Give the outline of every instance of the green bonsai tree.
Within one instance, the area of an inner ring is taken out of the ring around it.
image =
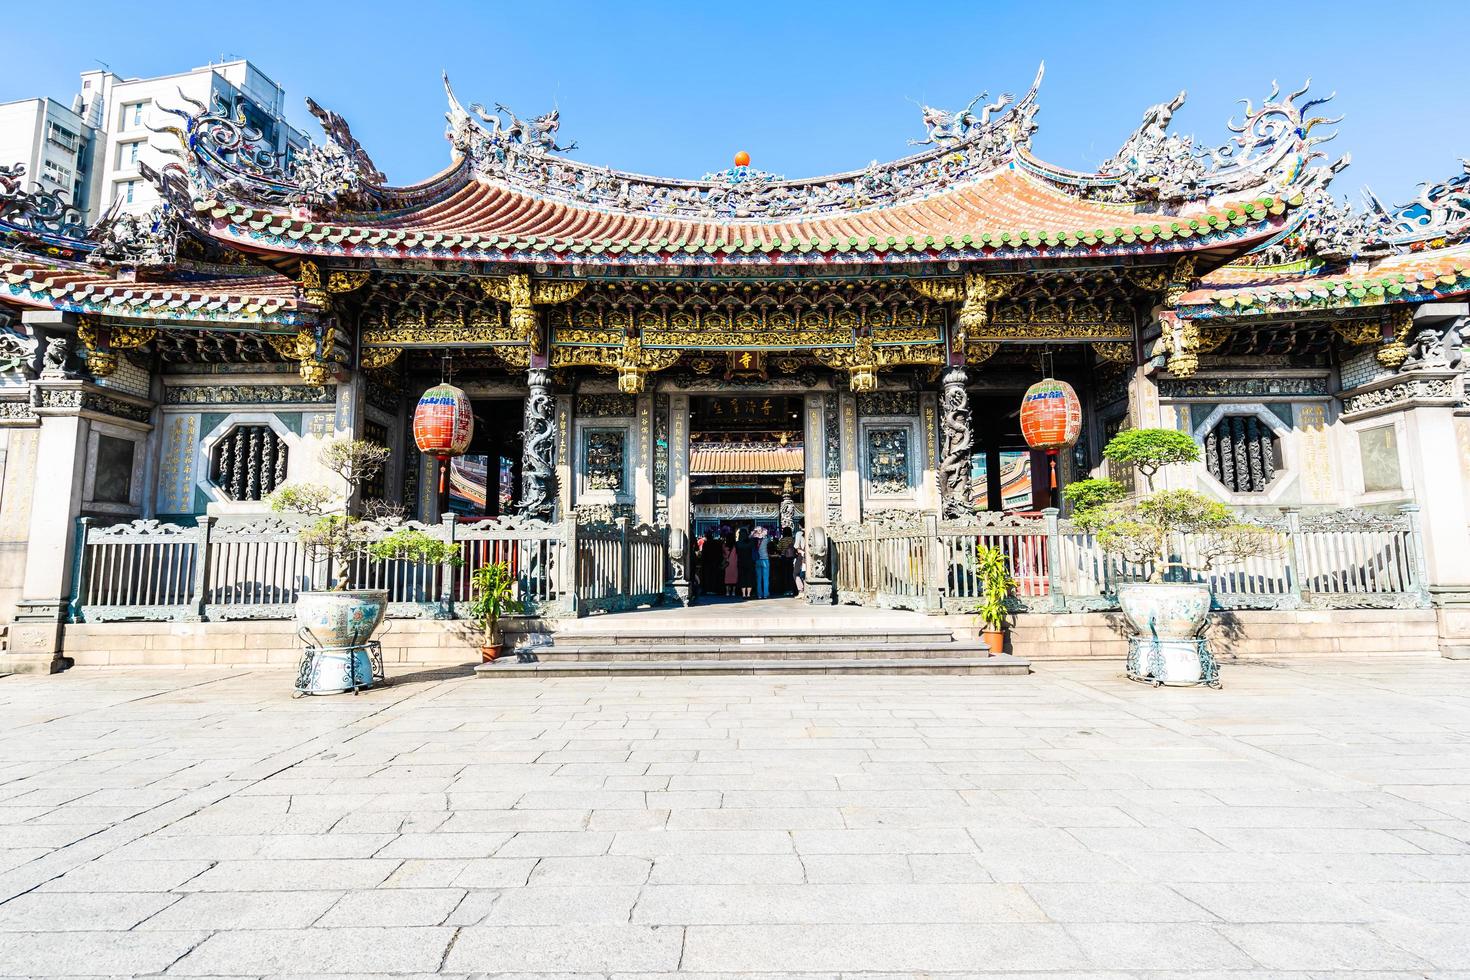
[[[1118,481],[1105,478],[1089,478],[1068,484],[1063,490],[1063,496],[1072,506],[1075,513],[1080,514],[1095,507],[1118,501],[1127,496],[1127,488]]]
[[[1077,526],[1093,534],[1102,549],[1135,564],[1152,564],[1148,582],[1161,583],[1171,568],[1185,568],[1201,573],[1254,556],[1266,556],[1279,551],[1278,535],[1269,529],[1241,522],[1227,505],[1192,490],[1162,490],[1138,499],[1101,504],[1078,512],[1074,519]],[[1171,546],[1175,535],[1190,535],[1189,560],[1175,560]]]
[[[508,613],[519,613],[523,607],[521,602],[514,598],[515,580],[506,561],[483,564],[471,573],[472,593],[468,609],[471,617],[480,623],[484,633],[484,646],[498,645],[498,624],[501,617]]]
[[[351,587],[357,558],[366,557],[375,560],[406,560],[426,564],[458,564],[462,561],[458,548],[416,529],[399,528],[383,536],[383,523],[364,521],[359,515],[348,513],[348,503],[356,499],[363,484],[379,473],[389,457],[389,450],[367,440],[343,440],[326,443],[317,456],[323,466],[343,479],[349,489],[345,496],[322,484],[287,483],[278,488],[267,498],[273,512],[297,514],[309,519],[298,532],[298,538],[312,562],[321,562],[333,580],[333,590],[345,590]],[[377,508],[385,513],[392,508]]]
[[[1171,568],[1184,568],[1204,574],[1216,567],[1280,552],[1279,536],[1271,530],[1241,521],[1227,505],[1193,490],[1153,490],[1152,477],[1166,465],[1199,460],[1199,447],[1186,433],[1162,429],[1142,429],[1122,431],[1109,442],[1102,453],[1112,464],[1135,467],[1144,477],[1149,494],[1129,500],[1127,488],[1114,479],[1094,478],[1067,485],[1063,493],[1074,509],[1074,522],[1079,528],[1093,534],[1102,549],[1129,562],[1151,566],[1149,582],[1161,583]],[[1190,535],[1189,558],[1176,560],[1172,546],[1175,535]]]
[[[1136,469],[1143,476],[1147,492],[1153,492],[1153,476],[1165,466],[1177,463],[1197,461],[1200,457],[1200,448],[1189,434],[1175,430],[1155,428],[1123,430],[1111,439],[1103,451],[1104,456],[1112,465]]]
[[[1009,570],[1005,554],[998,548],[991,548],[982,544],[977,546],[976,574],[981,594],[981,602],[976,611],[986,629],[997,632],[1003,629],[1005,621],[1010,611],[1008,601],[1016,583]]]

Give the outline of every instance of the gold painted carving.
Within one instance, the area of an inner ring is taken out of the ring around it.
[[[1164,301],[1167,306],[1175,307],[1191,286],[1195,276],[1195,257],[1191,255],[1185,255],[1177,259],[1171,272],[1165,291]]]
[[[1176,377],[1190,377],[1197,371],[1200,346],[1200,332],[1198,327],[1193,321],[1180,319],[1176,316],[1167,316],[1161,322],[1162,330],[1161,345],[1167,356],[1166,367]]]
[[[319,348],[317,334],[312,328],[302,327],[293,335],[267,334],[267,340],[275,350],[287,359],[298,361],[300,377],[308,384],[323,384],[327,382],[330,369],[329,359],[335,340],[335,330],[329,326],[323,333]]]
[[[812,351],[813,356],[821,363],[831,368],[845,370],[849,373],[849,388],[856,393],[877,390],[877,355],[871,337],[859,337],[853,347],[821,348]]]
[[[1144,292],[1155,293],[1162,291],[1168,282],[1168,271],[1160,268],[1138,268],[1128,270],[1127,275],[1128,279]]]
[[[976,341],[972,340],[966,342],[964,346],[964,355],[966,364],[973,365],[980,364],[988,360],[998,351],[1000,343],[991,341]]]
[[[362,287],[369,281],[370,273],[366,271],[334,270],[329,273],[326,287],[328,292],[334,294],[350,293]]]
[[[395,362],[401,354],[402,349],[397,347],[382,347],[378,348],[366,348],[361,351],[359,359],[360,368],[373,369],[385,367]]]
[[[1412,329],[1413,317],[1413,309],[1406,305],[1389,311],[1385,323],[1387,330],[1391,332],[1390,336],[1374,354],[1380,364],[1391,370],[1397,370],[1407,358],[1409,351],[1404,341],[1409,335]]]
[[[315,261],[305,260],[300,263],[297,284],[303,299],[324,309],[330,308],[331,303],[330,294],[324,289],[319,269]]]
[[[116,352],[139,348],[155,338],[158,332],[156,328],[121,325],[104,325],[96,328],[92,319],[83,317],[79,320],[77,331],[78,339],[85,354],[88,370],[96,377],[106,377],[114,373],[119,362]]]
[[[638,394],[646,389],[646,374],[671,367],[681,357],[682,351],[664,349],[646,350],[637,336],[627,336],[620,348],[596,347],[554,347],[549,365],[553,368],[576,367],[580,366],[607,368],[617,370],[619,390],[626,394]]]
[[[1376,321],[1360,321],[1346,324],[1336,324],[1333,329],[1342,339],[1344,343],[1350,346],[1363,346],[1380,341],[1382,336],[1382,326]]]
[[[1134,361],[1134,353],[1132,344],[1125,342],[1092,342],[1091,347],[1100,360],[1110,363],[1131,366]]]
[[[527,273],[510,275],[503,279],[478,279],[484,293],[491,298],[507,304],[510,310],[509,317],[510,327],[519,339],[529,344],[534,353],[544,353],[544,339],[539,327],[535,307],[539,305],[551,305],[563,303],[579,295],[587,287],[585,282],[555,280],[533,282]]]
[[[363,322],[363,346],[368,347],[387,346],[501,344],[522,342],[523,338],[506,325],[499,309],[474,308],[470,310],[467,319],[460,308],[438,307],[427,318],[422,308],[409,307],[396,311],[391,321],[386,310],[376,310],[366,316]]]
[[[948,278],[944,279],[915,279],[911,283],[915,290],[927,298],[940,302],[961,302],[965,297],[964,280],[959,278]]]

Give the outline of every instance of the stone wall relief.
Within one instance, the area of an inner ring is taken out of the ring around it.
[[[862,418],[859,427],[859,445],[861,485],[864,513],[876,506],[901,509],[917,507],[920,471],[924,449],[918,419],[914,417],[890,417],[886,418]]]
[[[576,505],[579,513],[588,504],[625,504],[631,506],[635,501],[633,464],[635,453],[635,419],[599,419],[594,423],[579,418],[576,422]]]

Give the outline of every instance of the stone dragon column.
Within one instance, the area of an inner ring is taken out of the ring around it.
[[[536,307],[558,304],[572,300],[586,288],[586,282],[565,280],[534,280],[524,272],[501,278],[479,279],[482,290],[488,297],[506,304],[511,335],[527,344],[529,362],[523,420],[522,490],[519,511],[524,516],[549,521],[554,515],[558,498],[558,484],[556,474],[556,402],[551,390],[550,358],[547,332]]]
[[[527,373],[528,392],[524,403],[522,481],[520,511],[523,516],[550,521],[555,508],[557,497],[555,442],[555,400],[552,394],[550,370],[543,366],[532,366]]]
[[[973,422],[967,387],[969,376],[967,365],[985,360],[995,351],[996,345],[977,338],[983,338],[988,324],[988,304],[1009,292],[1011,283],[973,271],[961,279],[917,280],[914,285],[921,295],[943,302],[960,301],[960,308],[952,323],[949,336],[949,364],[941,379],[940,413],[941,447],[940,482],[942,516],[949,520],[973,514],[973,489],[971,483],[971,457],[973,450]]]

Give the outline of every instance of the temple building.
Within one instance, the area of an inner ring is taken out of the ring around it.
[[[612,527],[658,536],[667,551],[650,592],[687,599],[689,543],[718,525],[795,524],[830,535],[949,522],[1066,521],[1060,487],[1106,469],[1100,450],[1122,428],[1164,426],[1192,434],[1204,459],[1165,476],[1171,485],[1196,487],[1267,521],[1341,520],[1342,535],[1413,526],[1402,587],[1359,590],[1352,606],[1388,606],[1433,622],[1441,647],[1456,649],[1470,592],[1470,424],[1461,353],[1470,289],[1470,171],[1429,186],[1409,205],[1345,206],[1328,189],[1345,162],[1324,154],[1333,124],[1304,89],[1249,103],[1217,148],[1168,131],[1185,94],[1153,107],[1096,173],[1073,172],[1033,156],[1041,72],[1024,95],[950,112],[927,107],[910,155],[844,173],[792,180],[738,163],[697,180],[660,179],[587,164],[567,155],[556,110],[533,119],[461,104],[445,78],[450,166],[414,186],[389,186],[340,115],[310,102],[326,138],[286,161],[225,106],[184,102],[173,109],[171,163],[143,171],[163,202],[145,217],[113,213],[86,229],[62,195],[41,191],[12,166],[0,172],[0,544],[0,610],[11,666],[74,655],[79,626],[125,620],[211,623],[273,616],[286,601],[259,566],[242,572],[204,555],[210,534],[265,535],[266,497],[281,483],[322,479],[314,448],[329,438],[367,438],[392,449],[391,463],[364,495],[395,502],[423,526],[581,528],[592,540]],[[421,392],[447,379],[472,399],[475,440],[440,481],[439,462],[417,452],[409,423]],[[1070,382],[1084,405],[1082,440],[1056,458],[1028,448],[1017,421],[1021,394],[1047,375]],[[200,550],[187,562],[105,571],[90,534]],[[1300,572],[1265,606],[1310,608],[1313,587]],[[1045,613],[1107,606],[1065,601],[1056,551]],[[588,591],[561,612],[594,610],[605,597]],[[256,587],[271,597],[229,598]]]

